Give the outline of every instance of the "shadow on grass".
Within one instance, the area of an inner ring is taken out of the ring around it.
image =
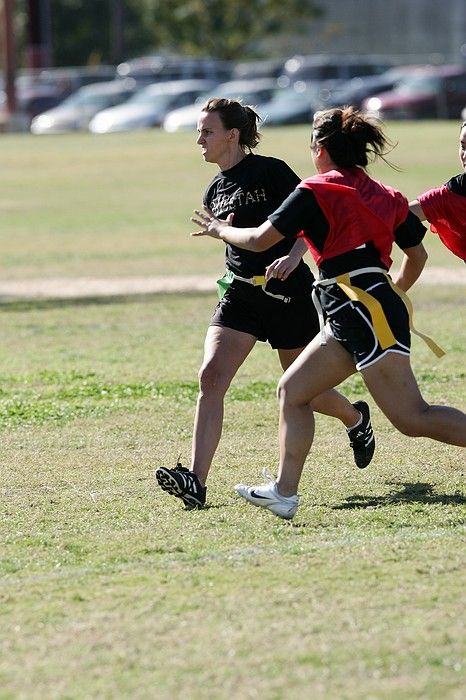
[[[133,303],[150,302],[156,297],[169,296],[205,296],[212,295],[211,291],[196,290],[192,292],[188,291],[168,291],[162,292],[142,293],[100,296],[95,295],[64,298],[52,298],[20,299],[16,300],[0,298],[0,309],[2,313],[9,312],[22,312],[36,310],[52,310],[57,308],[76,307],[94,305],[127,304]]]
[[[338,505],[332,507],[332,509],[337,510],[377,507],[402,503],[411,503],[415,502],[425,504],[458,505],[466,505],[466,497],[459,493],[451,494],[435,494],[431,484],[425,483],[387,482],[388,486],[395,486],[398,490],[388,494],[379,496],[374,496],[354,495],[346,498],[344,502]]]

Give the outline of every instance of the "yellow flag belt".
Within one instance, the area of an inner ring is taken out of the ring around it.
[[[375,272],[382,273],[395,293],[399,295],[406,307],[409,318],[409,327],[411,332],[422,338],[434,354],[439,358],[445,355],[445,351],[437,345],[433,339],[415,329],[413,321],[413,308],[412,303],[404,291],[394,284],[387,272],[381,268],[373,267],[359,269],[338,276],[334,278],[316,281],[315,285],[337,284],[351,301],[358,301],[364,305],[369,312],[376,335],[382,349],[388,348],[397,342],[390,327],[380,302],[368,292],[352,284],[350,278],[361,274]]]

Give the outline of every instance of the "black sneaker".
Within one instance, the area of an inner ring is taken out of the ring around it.
[[[197,476],[192,472],[179,464],[173,469],[161,467],[157,469],[155,473],[156,479],[162,489],[172,495],[179,498],[183,501],[186,510],[199,509],[205,505],[206,497],[206,488],[201,485]]]
[[[369,407],[367,403],[363,401],[356,401],[353,405],[362,415],[362,419],[361,423],[352,429],[347,431],[350,441],[350,445],[353,450],[355,462],[358,468],[362,469],[368,466],[372,459],[375,449],[375,440],[371,424]]]

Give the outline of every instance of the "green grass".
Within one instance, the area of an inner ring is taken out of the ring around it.
[[[197,371],[201,360],[203,337],[215,300],[213,293],[102,300],[2,304],[2,357],[0,373],[0,700],[176,699],[201,700],[363,700],[459,700],[464,696],[466,648],[464,630],[465,516],[464,451],[427,440],[406,438],[395,432],[371,401],[378,446],[373,463],[365,472],[354,468],[343,427],[318,415],[316,438],[301,484],[302,505],[292,524],[241,503],[232,490],[237,481],[257,480],[264,465],[274,470],[277,457],[275,385],[280,373],[276,355],[260,343],[236,377],[227,398],[224,432],[209,482],[208,509],[189,513],[156,487],[152,472],[157,465],[189,460]],[[187,220],[208,175],[188,137],[170,138],[153,133],[110,139],[81,136],[50,139],[5,137],[2,242],[5,277],[88,274],[87,261],[93,274],[167,273],[158,255],[168,240],[174,247],[166,258],[175,273],[191,259],[207,274],[219,272],[218,248],[189,240]],[[464,406],[464,286],[418,287],[412,291],[418,329],[429,332],[448,352],[438,361],[417,337],[413,339],[413,364],[423,393],[429,401]],[[396,125],[397,137],[413,147],[413,163],[426,162],[426,180],[411,178],[412,194],[456,172],[455,159],[434,169],[432,144],[450,151],[453,125]],[[270,153],[302,144],[306,129],[265,131]],[[347,381],[342,390],[352,399],[367,395],[359,377]],[[76,163],[60,178],[41,169],[47,161],[59,168],[67,161]],[[457,263],[432,241],[432,256],[437,264]],[[150,157],[151,149],[163,153],[165,180]],[[61,235],[59,221],[67,214],[71,230]],[[28,223],[11,202],[23,200]],[[170,176],[185,184],[174,194]],[[127,180],[127,198],[114,186]],[[107,211],[110,193],[114,192],[114,212]],[[32,163],[42,174],[34,185]]]
[[[193,228],[189,221],[193,209],[200,205],[203,188],[216,171],[216,166],[203,164],[193,133],[169,134],[157,131],[98,137],[90,134],[66,135],[56,137],[2,136],[2,161],[3,165],[0,234],[3,276],[7,279],[64,276],[162,275],[169,274],[217,274],[222,265],[222,247],[215,241],[190,239],[189,234]],[[456,150],[458,126],[455,122],[421,123],[389,124],[388,135],[399,143],[391,158],[402,170],[398,173],[383,164],[373,168],[373,174],[400,188],[411,198],[428,188],[440,184],[460,170]],[[290,129],[265,129],[260,152],[285,158],[303,178],[313,172],[308,149],[309,130],[306,126]],[[437,264],[456,264],[450,253],[430,234],[427,242]]]
[[[207,314],[214,301],[210,294],[121,301],[117,303],[9,305],[3,315],[4,352],[0,402],[1,469],[0,698],[300,698],[312,693],[312,698],[460,698],[464,684],[463,586],[465,493],[463,456],[457,448],[400,437],[373,406],[378,449],[373,465],[362,473],[353,467],[343,430],[328,418],[318,417],[317,438],[302,483],[302,508],[291,526],[240,503],[231,488],[238,481],[258,478],[261,468],[276,462],[276,408],[274,388],[279,372],[276,356],[261,344],[239,373],[228,396],[224,433],[209,486],[209,509],[189,514],[155,487],[153,467],[189,457],[196,377]],[[455,315],[463,297],[463,288],[417,288],[415,298],[419,327],[428,328],[449,353],[439,362],[415,339],[415,365],[424,394],[432,401],[461,403],[464,387],[464,326],[455,326]],[[359,378],[352,378],[344,389],[353,399],[365,393]]]

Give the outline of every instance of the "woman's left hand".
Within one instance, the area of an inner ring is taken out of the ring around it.
[[[298,265],[302,257],[296,258],[288,255],[279,258],[274,261],[266,268],[265,273],[266,280],[277,279],[281,281],[285,281]]]

